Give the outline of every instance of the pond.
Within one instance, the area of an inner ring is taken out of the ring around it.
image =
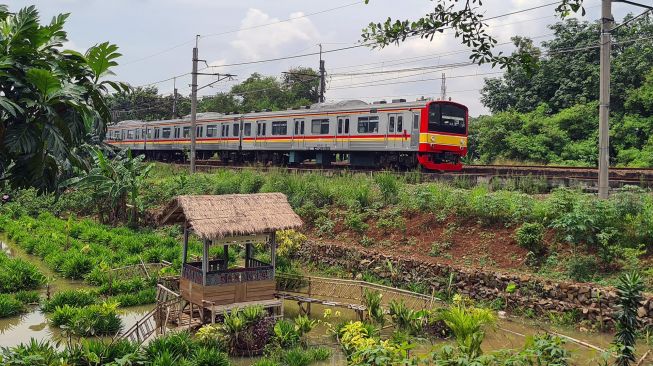
[[[493,350],[510,348],[517,349],[523,347],[525,340],[524,336],[533,335],[547,331],[554,331],[604,349],[609,348],[613,335],[608,333],[581,332],[570,329],[555,329],[541,322],[515,317],[508,319],[500,319],[496,328],[488,331],[483,346],[485,353]],[[32,338],[39,340],[64,340],[60,330],[48,325],[47,317],[35,306],[27,313],[19,316],[0,319],[0,346],[13,346],[27,342]],[[90,287],[81,281],[74,281],[62,278],[47,267],[40,259],[30,255],[13,245],[8,245],[6,238],[0,236],[0,249],[7,252],[12,256],[25,259],[35,264],[50,281],[50,293],[67,289]],[[332,359],[314,365],[323,366],[346,365],[346,358],[333,338],[327,335],[326,325],[319,325],[309,334],[310,344],[315,345],[323,345],[332,349]],[[569,341],[566,346],[572,353],[574,365],[595,365],[600,355],[598,351]],[[154,306],[146,305],[120,309],[120,315],[125,329],[130,327]],[[299,309],[296,302],[287,301],[284,305],[286,318],[293,318],[298,315]],[[345,320],[357,320],[354,311],[340,310],[340,317],[331,321],[338,322]],[[232,358],[234,366],[249,366],[258,358],[246,358]],[[318,304],[312,304],[312,318],[321,319],[326,307]],[[426,342],[419,345],[413,352],[426,353],[431,350],[432,345]],[[388,336],[392,330],[386,329],[383,334]],[[48,289],[42,289],[44,297]],[[641,345],[638,354],[643,353]]]

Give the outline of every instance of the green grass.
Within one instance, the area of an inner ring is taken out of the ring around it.
[[[36,266],[22,259],[9,257],[6,253],[0,251],[0,293],[10,293],[25,290],[32,290],[41,287],[45,282],[45,276],[38,270]]]

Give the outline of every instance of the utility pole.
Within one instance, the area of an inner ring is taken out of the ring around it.
[[[197,106],[197,92],[198,84],[197,86],[198,64],[198,48],[199,34],[196,37],[196,44],[193,49],[192,64],[191,98],[191,125],[190,134],[191,140],[190,155],[190,173],[193,174],[196,170],[195,164],[196,160],[196,128]]]
[[[601,23],[600,48],[600,88],[599,121],[599,191],[599,198],[607,199],[609,194],[609,132],[610,88],[610,69],[611,37],[611,31],[613,24],[613,18],[611,12],[611,6],[612,0],[602,0]]]
[[[445,73],[442,73],[441,78],[441,100],[446,100],[446,77]]]
[[[178,95],[178,91],[176,87],[176,77],[174,77],[173,80],[173,99],[172,114],[172,118],[177,118],[177,107],[176,109]]]
[[[319,98],[318,102],[323,103],[325,100],[324,96],[325,90],[325,64],[323,59],[322,58],[322,44],[319,44],[320,52],[319,57],[320,55],[319,68],[320,75]]]

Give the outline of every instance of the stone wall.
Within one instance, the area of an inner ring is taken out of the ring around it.
[[[536,314],[560,313],[576,310],[581,318],[594,322],[603,322],[604,326],[609,327],[613,325],[613,318],[617,309],[617,297],[615,288],[586,283],[562,282],[548,280],[528,275],[509,274],[426,262],[402,256],[380,254],[373,250],[341,245],[306,242],[300,250],[299,255],[302,260],[327,266],[339,266],[356,275],[366,271],[371,272],[382,278],[389,279],[397,285],[405,285],[416,282],[421,283],[440,292],[450,290],[478,300],[492,301],[498,298],[507,300],[510,307],[532,308]],[[638,311],[638,314],[646,324],[653,324],[653,296],[647,294]],[[514,292],[506,293],[506,287],[512,283],[516,288]],[[449,288],[449,275],[453,273],[453,282]],[[388,260],[392,264],[393,272],[388,265]]]

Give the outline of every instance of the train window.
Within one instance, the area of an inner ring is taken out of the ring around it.
[[[170,128],[162,128],[162,138],[166,139],[170,138],[171,130]]]
[[[120,138],[120,132],[116,130],[113,134],[114,140],[119,140]]]
[[[389,119],[389,132],[395,132],[395,116],[390,116]]]
[[[227,136],[228,138],[229,134],[229,127],[230,127],[227,123],[225,126],[225,136]]]
[[[403,117],[404,116],[400,115],[398,116],[397,117],[396,131],[398,132],[402,132],[403,130]]]
[[[300,125],[300,134],[303,135],[304,135],[305,131],[304,126],[305,128],[305,125],[304,120],[301,120]]]
[[[190,134],[190,126],[184,126],[182,131],[182,137],[185,138],[189,138]]]
[[[263,121],[258,121],[257,124],[257,136],[265,136],[266,134],[266,123]]]
[[[429,107],[429,111],[428,130],[434,132],[446,132],[460,134],[466,134],[466,120],[467,110],[466,108],[451,104],[445,104],[431,103]]]
[[[174,127],[174,131],[173,138],[178,139],[180,136],[180,127]]]
[[[377,133],[378,131],[378,116],[370,116],[368,117],[359,117],[358,120],[358,133]]]
[[[215,125],[207,125],[207,137],[215,137],[217,133],[217,126]]]
[[[414,114],[413,117],[413,130],[418,130],[419,128],[419,114]]]
[[[152,128],[148,128],[147,131],[147,137],[148,139],[152,139],[153,130]]]
[[[201,137],[203,136],[203,132],[204,128],[203,126],[197,126],[196,129],[196,137]]]
[[[157,126],[157,128],[154,128],[154,139],[159,139],[160,137],[160,130]]]
[[[271,131],[272,135],[287,135],[287,122],[285,121],[273,121],[272,123],[272,127]]]
[[[328,134],[329,132],[329,119],[315,119],[311,121],[311,133],[314,134]]]
[[[343,119],[339,118],[338,121],[338,134],[342,134],[343,132]]]
[[[349,118],[346,118],[345,121],[345,134],[349,134]]]
[[[244,137],[245,136],[251,136],[251,123],[244,123],[243,130]]]
[[[299,121],[295,121],[294,124],[294,135],[298,135],[299,133]]]
[[[140,129],[136,129],[135,132],[135,139],[138,139],[136,140],[140,139],[140,131],[141,131]]]
[[[233,126],[233,130],[234,136],[239,136],[240,131],[239,127],[240,127],[238,123],[234,123]]]

